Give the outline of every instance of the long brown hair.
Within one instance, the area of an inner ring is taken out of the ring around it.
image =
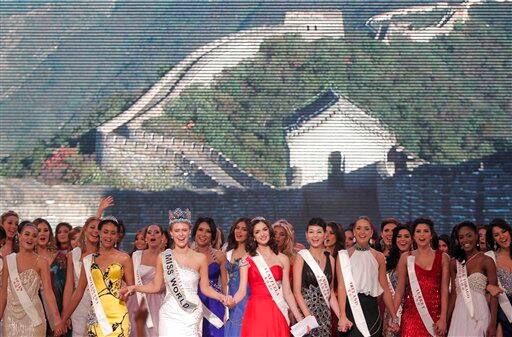
[[[275,254],[279,254],[277,243],[275,240],[275,235],[270,222],[263,218],[259,217],[252,219],[249,223],[247,227],[248,231],[248,235],[246,243],[246,249],[248,253],[252,256],[256,256],[256,251],[258,247],[258,244],[254,236],[254,228],[256,224],[260,223],[264,223],[268,227],[269,231],[269,240],[268,245]]]
[[[47,249],[52,252],[57,250],[55,237],[51,226],[47,220],[42,218],[37,218],[32,222],[37,228],[39,224],[45,224],[49,231],[49,238],[48,242],[46,246]]]

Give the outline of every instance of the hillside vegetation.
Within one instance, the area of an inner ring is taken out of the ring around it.
[[[0,2],[0,60],[2,69],[0,76],[0,158],[8,155],[29,156],[38,140],[51,143],[53,137],[64,139],[81,134],[121,112],[120,108],[130,104],[186,55],[202,45],[236,31],[262,25],[274,25],[282,23],[286,12],[293,10],[317,10],[338,9],[343,11],[345,28],[349,33],[361,28],[370,16],[389,10],[414,4],[435,2],[432,0],[399,0],[395,1],[371,0],[362,2],[357,0],[331,1],[240,1],[228,0],[210,1],[122,0],[72,1],[50,0],[11,0]]]
[[[155,120],[147,122],[147,126],[161,132],[191,120],[195,121],[194,136],[223,151],[245,169],[273,184],[282,184],[288,167],[282,123],[283,119],[320,92],[332,88],[369,110],[397,134],[400,143],[426,160],[439,163],[456,163],[512,147],[511,72],[510,49],[512,29],[508,19],[512,6],[508,3],[490,3],[472,8],[470,20],[448,36],[440,37],[429,43],[416,43],[406,40],[396,40],[389,46],[373,40],[364,34],[343,40],[324,39],[309,43],[294,35],[271,38],[263,43],[256,58],[224,71],[212,86],[192,86],[185,91],[177,102],[167,108],[167,114]]]

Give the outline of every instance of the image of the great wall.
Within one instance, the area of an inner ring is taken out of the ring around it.
[[[368,215],[375,221],[392,216],[406,221],[417,216],[430,216],[442,227],[448,228],[458,221],[470,219],[482,224],[495,217],[512,218],[512,153],[503,149],[487,155],[453,164],[447,164],[430,161],[403,144],[391,125],[376,115],[373,110],[334,86],[319,91],[300,106],[290,111],[282,121],[282,136],[284,140],[286,169],[282,181],[267,179],[214,144],[194,136],[197,121],[193,119],[175,124],[173,128],[158,128],[159,120],[188,88],[199,85],[210,86],[229,69],[255,57],[268,39],[283,36],[297,36],[309,43],[324,39],[346,39],[346,15],[340,10],[320,10],[286,11],[281,24],[263,25],[237,31],[205,44],[184,57],[119,114],[91,130],[94,147],[91,157],[102,172],[114,172],[137,186],[156,185],[171,181],[171,187],[154,191],[149,188],[119,188],[106,185],[50,183],[31,177],[0,177],[0,209],[14,209],[27,217],[48,215],[50,221],[66,220],[78,224],[95,212],[99,197],[112,194],[116,201],[116,211],[128,225],[138,226],[154,222],[165,223],[168,210],[177,207],[189,207],[193,213],[211,216],[220,224],[227,226],[238,216],[262,214],[271,219],[287,218],[300,228],[311,217],[320,215],[325,218],[347,224],[360,215]],[[471,9],[486,1],[444,2],[401,8],[372,16],[365,21],[375,43],[387,46],[403,39],[425,44],[451,34],[471,18]],[[429,23],[416,28],[410,19],[416,16],[432,15]]]

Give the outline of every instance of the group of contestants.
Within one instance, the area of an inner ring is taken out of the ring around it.
[[[104,210],[113,204],[111,197],[101,200],[97,215],[88,219],[80,230],[64,224],[57,226],[55,239],[50,225],[43,219],[19,222],[19,216],[11,211],[2,214],[0,230],[1,284],[0,302],[1,336],[113,336],[117,337],[140,336],[220,337],[225,336],[290,336],[290,330],[309,336],[415,336],[512,336],[512,278],[511,227],[504,219],[495,219],[481,230],[468,220],[455,226],[450,237],[436,235],[433,222],[427,218],[419,218],[405,226],[394,219],[383,220],[378,239],[370,219],[362,216],[344,230],[337,224],[314,217],[306,226],[307,248],[296,242],[293,226],[283,219],[272,224],[264,218],[238,218],[231,227],[226,244],[222,244],[221,235],[212,218],[199,218],[193,223],[189,210],[170,210],[168,228],[153,223],[136,235],[133,251],[129,254],[118,249],[125,228],[113,217],[101,218]],[[319,326],[311,324],[313,316]]]

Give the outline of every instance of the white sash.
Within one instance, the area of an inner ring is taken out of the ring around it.
[[[182,309],[190,313],[196,310],[197,304],[188,301],[184,292],[179,274],[179,270],[176,268],[175,263],[176,263],[173,257],[171,249],[166,249],[162,254],[162,261],[164,268],[164,275],[166,283],[166,286]]]
[[[140,272],[140,268],[142,256],[142,250],[138,250],[133,252],[132,256],[134,268],[134,274],[135,284],[141,286],[143,285]],[[139,306],[141,305],[142,299],[144,299],[149,308],[149,303],[145,293],[136,292],[137,300]],[[152,319],[150,310],[148,310],[148,315],[146,321],[146,326],[149,328],[153,328],[154,324]]]
[[[419,314],[425,327],[430,334],[430,335],[435,337],[434,322],[429,312],[423,297],[416,274],[415,269],[415,256],[409,255],[407,261],[407,266],[410,286],[414,301]]]
[[[457,280],[462,297],[471,317],[474,318],[474,308],[467,275],[467,270],[465,265],[463,265],[458,261],[456,261],[457,275]]]
[[[99,325],[104,335],[108,335],[113,333],[112,327],[108,321],[103,307],[98,294],[92,277],[91,270],[93,254],[89,254],[83,258],[84,269],[86,277],[88,283],[88,287],[93,307],[93,309]]]
[[[228,262],[231,263],[232,253],[233,255],[234,249],[232,249],[226,252],[226,257]],[[230,316],[229,313],[229,309],[227,306],[225,310],[225,315],[226,321],[229,320]],[[226,294],[230,295],[229,294],[229,283],[230,281],[228,277],[228,281],[226,287]]]
[[[498,300],[501,308],[505,314],[505,315],[510,323],[512,323],[512,306],[510,302],[510,301],[505,293],[501,293],[498,297]],[[496,264],[496,259],[495,252],[493,251],[489,251],[485,253],[485,254],[493,259]],[[498,278],[498,284],[501,288],[502,287],[501,283]]]
[[[16,260],[16,253],[10,253],[6,258],[10,281],[22,307],[27,315],[32,321],[33,328],[42,324],[42,320],[37,311],[34,305],[22,284],[21,279],[20,281]]]
[[[262,256],[258,252],[257,255],[252,258],[259,272],[262,277],[267,288],[273,299],[276,304],[289,325],[290,323],[288,315],[288,310],[289,308],[283,296],[282,289],[275,279],[270,269]]]
[[[321,268],[312,255],[309,250],[303,249],[298,252],[298,253],[308,265],[314,274],[322,294],[326,303],[329,308],[330,306],[330,295],[331,291],[330,288],[330,284]]]
[[[365,319],[361,305],[359,300],[356,286],[354,282],[350,261],[349,255],[347,250],[340,250],[338,254],[344,282],[347,298],[349,301],[350,307],[354,318],[354,322],[358,329],[364,337],[368,337],[371,336]]]
[[[391,282],[390,278],[389,273],[386,273],[387,280],[388,282],[388,286],[391,294],[394,299],[395,296],[395,290]],[[396,313],[397,319],[397,324],[400,325],[402,312],[402,305],[401,303]]]
[[[70,252],[72,253],[72,257],[74,273],[77,279],[79,279],[81,272],[81,264],[80,260],[82,252],[80,247],[76,247]]]
[[[202,303],[203,317],[206,319],[214,326],[218,329],[222,328],[222,327],[224,324],[222,320],[215,314],[211,311],[203,304]]]

